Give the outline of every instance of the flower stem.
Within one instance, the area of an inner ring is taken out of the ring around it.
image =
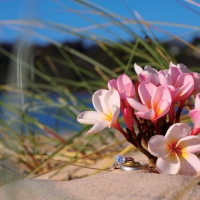
[[[175,114],[174,107],[174,103],[172,102],[169,112],[169,121],[171,125],[174,123]]]
[[[149,160],[149,166],[155,166],[155,165],[157,158],[155,157],[151,154],[145,149],[142,147],[137,149],[144,154],[145,155],[146,155]]]
[[[126,127],[127,133],[131,136],[131,140],[133,140],[136,145],[135,145],[137,149],[141,146],[135,133],[134,130],[130,130],[127,128]]]
[[[155,157],[146,150],[139,142],[137,136],[134,131],[135,130],[131,131],[128,128],[127,131],[128,133],[125,132],[121,127],[118,122],[117,120],[116,123],[112,124],[112,127],[116,129],[120,132],[122,133],[126,140],[132,144],[141,152],[145,155],[146,155],[149,160],[149,166],[155,166],[155,165],[157,158]]]
[[[135,122],[139,132],[143,131],[141,129],[141,125],[139,121],[135,115],[133,111],[132,115],[133,113],[133,118]]]
[[[159,133],[158,120],[154,120],[156,121],[153,121],[155,132],[156,136],[157,135],[161,134]]]
[[[126,133],[121,127],[118,122],[117,120],[115,124],[112,124],[112,127],[116,129],[120,132],[122,133],[126,140],[132,144],[137,148],[137,146],[132,137],[131,134]]]
[[[180,105],[179,106],[176,114],[176,118],[175,123],[179,123],[180,121],[180,116],[183,108],[186,100],[182,100],[184,101],[180,101]]]

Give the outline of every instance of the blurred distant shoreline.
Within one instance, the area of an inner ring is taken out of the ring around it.
[[[62,80],[79,81],[80,79],[76,72],[62,54],[56,46],[52,44],[46,45],[44,46],[35,44],[30,46],[25,46],[23,50],[24,54],[22,59],[29,64],[30,64],[35,68],[50,76],[55,78],[59,81],[64,85],[66,84]],[[97,44],[86,45],[83,39],[71,42],[70,40],[62,44],[75,50],[89,57],[106,66],[111,70],[118,67],[111,57]],[[200,53],[191,49],[187,46],[178,41],[173,40],[169,42],[161,44],[166,48],[169,53],[173,55],[177,63],[181,63],[185,64],[189,68],[194,67],[200,70],[199,66],[200,60]],[[12,78],[12,80],[8,80],[9,73],[14,71],[15,74],[16,68],[16,63],[9,58],[4,52],[8,52],[17,56],[14,50],[14,44],[8,43],[0,43],[0,63],[1,65],[0,82],[1,85],[7,84],[11,84],[16,82],[15,78]],[[77,56],[67,53],[70,58],[71,62],[75,65],[87,70],[94,74],[98,75],[98,73],[91,64]],[[108,47],[110,52],[111,52],[117,57],[127,62],[126,53],[122,50],[113,45]],[[47,82],[41,77],[34,75],[34,82],[37,83],[46,84]],[[200,37],[196,37],[190,42],[195,46],[200,49]],[[134,58],[134,63],[139,63],[143,61],[138,57]],[[92,78],[86,74],[83,75],[86,80],[92,80]],[[130,41],[130,43],[134,44],[134,41]],[[80,91],[85,89],[83,87]]]

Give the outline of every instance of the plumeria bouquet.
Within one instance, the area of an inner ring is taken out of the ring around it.
[[[200,176],[200,159],[194,154],[200,152],[200,138],[198,135],[200,132],[200,92],[200,78],[198,73],[190,73],[185,65],[181,64],[175,65],[170,62],[168,70],[162,70],[158,71],[150,66],[147,66],[143,69],[135,63],[134,67],[139,79],[134,84],[128,76],[124,74],[120,75],[117,79],[113,79],[108,82],[108,90],[104,89],[100,89],[93,94],[92,102],[96,111],[86,111],[79,114],[77,118],[78,122],[85,124],[94,125],[86,134],[92,134],[96,133],[107,127],[113,127],[123,134],[126,140],[147,156],[149,160],[149,166],[155,165],[158,172],[169,174],[178,174],[196,176]],[[188,124],[180,123],[181,113],[185,105],[193,94],[197,94],[195,101],[195,106],[190,106],[191,109],[189,114],[193,121],[195,127],[191,128]],[[122,128],[118,121],[120,113],[123,117],[126,128]]]

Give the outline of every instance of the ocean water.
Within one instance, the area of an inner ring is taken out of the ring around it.
[[[42,124],[49,127],[57,132],[57,133],[62,134],[73,131],[79,131],[83,126],[79,123],[78,123],[76,119],[78,114],[82,111],[79,103],[77,105],[73,105],[73,103],[69,101],[65,103],[65,102],[61,104],[59,101],[59,98],[65,99],[66,98],[55,93],[49,93],[47,97],[54,101],[51,103],[46,102],[43,100],[38,100],[33,98],[27,97],[22,98],[16,93],[0,93],[0,121],[1,119],[0,126],[6,126],[13,130],[19,134],[23,132],[24,134],[28,131],[34,134],[39,131],[41,131],[35,124],[30,121],[34,120],[37,124],[37,121]],[[75,96],[81,101],[87,101],[86,105],[90,110],[94,108],[93,107],[91,101],[91,95],[84,93],[80,93]]]
[[[33,134],[43,131],[37,127],[32,121],[38,122],[45,126],[49,127],[59,134],[63,134],[67,133],[76,132],[82,129],[83,125],[77,122],[76,118],[79,113],[86,110],[94,110],[91,100],[92,100],[92,95],[82,92],[74,95],[80,102],[83,101],[86,106],[83,111],[81,107],[80,108],[80,103],[74,104],[69,100],[61,104],[59,101],[59,98],[66,99],[65,96],[60,96],[60,94],[53,93],[49,93],[48,96],[52,101],[52,103],[49,103],[43,100],[39,100],[32,98],[26,96],[23,100],[23,104],[21,97],[16,93],[0,93],[0,126],[6,126],[8,130],[14,130],[18,134],[31,132]],[[185,114],[189,112],[185,109],[181,113]],[[124,126],[124,124],[121,125]]]

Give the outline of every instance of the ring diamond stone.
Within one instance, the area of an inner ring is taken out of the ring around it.
[[[121,155],[117,155],[115,158],[115,162],[114,162],[113,166],[115,169],[118,165],[122,165],[126,160],[125,156]]]
[[[121,155],[117,155],[115,158],[115,161],[119,163],[119,164],[123,164],[124,163],[126,159],[125,160],[125,156]]]

